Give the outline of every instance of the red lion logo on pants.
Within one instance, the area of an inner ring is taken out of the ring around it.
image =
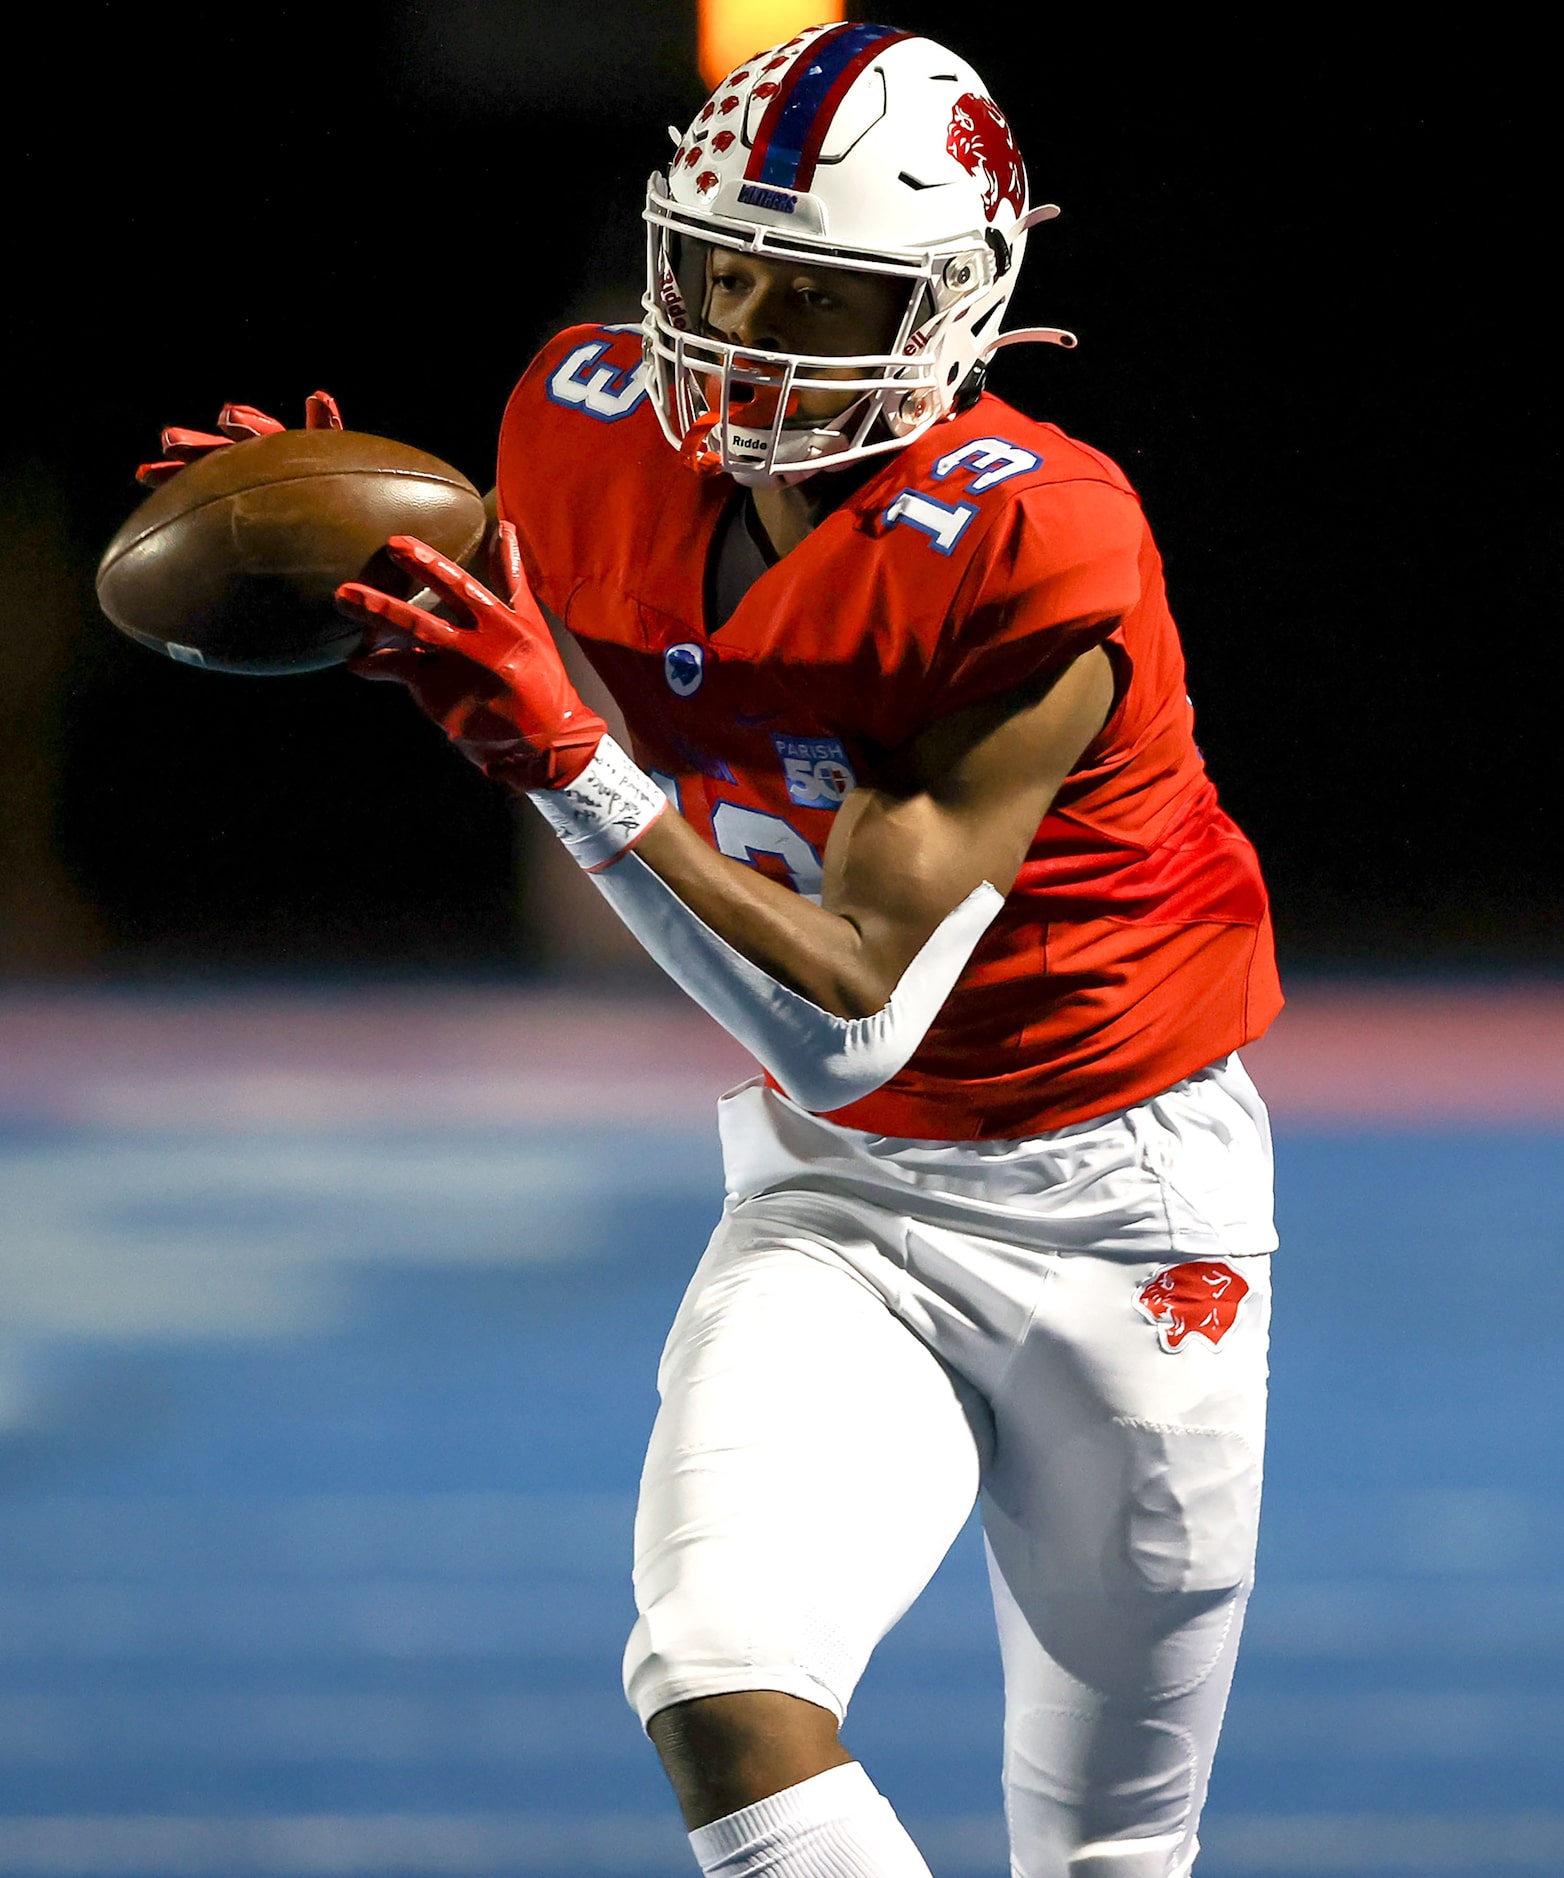
[[[1162,1270],[1141,1287],[1135,1302],[1144,1316],[1159,1327],[1159,1341],[1165,1351],[1176,1351],[1189,1336],[1199,1334],[1216,1346],[1234,1322],[1240,1302],[1250,1289],[1246,1281],[1225,1262],[1203,1260],[1184,1263]]]
[[[1010,201],[1019,216],[1025,204],[1025,177],[1021,158],[1006,120],[993,101],[984,95],[968,92],[955,102],[947,138],[947,151],[972,176],[981,174],[985,219],[992,223],[1002,202]]]

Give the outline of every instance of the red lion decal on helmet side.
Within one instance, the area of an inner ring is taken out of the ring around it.
[[[1019,216],[1025,207],[1025,176],[1022,161],[1006,119],[992,100],[982,94],[967,92],[955,102],[947,137],[947,151],[974,178],[981,174],[985,219],[992,223],[1002,203],[1009,201]]]
[[[1245,1280],[1227,1264],[1219,1261],[1197,1260],[1164,1269],[1140,1288],[1135,1301],[1142,1314],[1159,1328],[1159,1340],[1166,1351],[1176,1351],[1188,1336],[1199,1334],[1216,1346],[1233,1324],[1241,1301],[1250,1288]]]

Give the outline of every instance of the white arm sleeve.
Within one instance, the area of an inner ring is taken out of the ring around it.
[[[908,966],[884,1007],[870,1016],[849,1020],[833,1015],[783,985],[737,951],[702,920],[632,851],[590,877],[654,960],[766,1067],[794,1102],[813,1112],[829,1112],[862,1098],[885,1083],[911,1059],[1003,901],[996,888],[984,881],[947,915]]]
[[[762,1063],[792,1099],[813,1112],[832,1112],[874,1091],[896,1074],[915,1053],[1004,898],[984,881],[947,915],[908,966],[884,1007],[868,1017],[851,1020],[836,1017],[780,983],[737,951],[694,913],[636,853],[631,845],[668,807],[658,787],[610,737],[604,737],[587,769],[563,788],[530,792],[532,800],[634,935],[668,974]]]

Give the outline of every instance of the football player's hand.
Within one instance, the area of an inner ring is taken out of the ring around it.
[[[280,431],[287,427],[274,418],[247,405],[225,404],[217,419],[219,434],[175,427],[165,428],[161,435],[162,459],[138,466],[136,480],[150,489],[159,486],[195,460],[231,444]],[[306,400],[305,429],[343,429],[343,424],[336,402],[328,392],[318,390]]]
[[[337,589],[338,609],[365,626],[365,647],[349,664],[361,676],[404,683],[420,707],[483,773],[517,791],[563,787],[585,770],[608,726],[586,707],[571,682],[525,578],[513,524],[501,522],[496,529],[493,558],[501,598],[453,562],[413,536],[393,536],[386,546],[395,563],[453,614],[449,622],[418,605],[354,581]]]

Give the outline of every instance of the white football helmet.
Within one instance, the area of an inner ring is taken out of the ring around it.
[[[1030,339],[1074,346],[1074,335],[1051,327],[999,333],[1031,226],[1059,213],[1053,205],[1030,208],[1024,167],[1006,120],[971,66],[927,38],[873,24],[845,23],[815,27],[745,62],[720,85],[683,135],[666,177],[655,173],[647,186],[648,276],[643,308],[649,390],[666,436],[695,467],[753,486],[798,481],[819,471],[900,447],[952,412],[979,364],[1000,345]],[[741,348],[703,332],[705,256],[713,247],[905,280],[907,305],[889,352],[833,358]],[[846,411],[827,422],[790,421],[798,392],[818,388],[859,393]]]

